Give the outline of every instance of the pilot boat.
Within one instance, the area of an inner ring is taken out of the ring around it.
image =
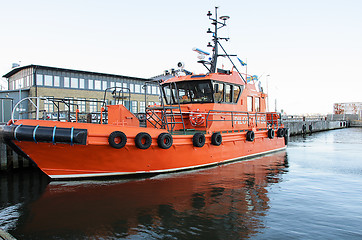
[[[208,69],[206,74],[193,74],[182,69],[169,79],[156,81],[160,89],[160,104],[146,107],[145,113],[137,116],[132,113],[122,104],[104,105],[100,113],[100,121],[79,122],[77,113],[72,119],[69,112],[67,121],[56,119],[41,120],[38,116],[34,119],[11,119],[3,129],[2,134],[6,143],[19,153],[30,159],[46,174],[52,179],[69,179],[101,177],[136,174],[157,174],[198,168],[247,159],[285,149],[288,141],[289,131],[282,123],[280,113],[266,111],[266,102],[267,94],[255,85],[254,81],[249,81],[252,77],[240,72],[231,59],[232,55],[227,54],[220,42],[228,38],[218,37],[218,30],[226,25],[227,16],[217,18],[217,8],[215,8],[215,18],[209,11],[208,16],[215,28],[207,31],[212,34],[212,56],[209,61],[199,60]],[[232,64],[232,70],[217,69],[217,60],[220,56],[228,58]],[[124,89],[114,86],[113,94],[123,95]],[[67,102],[62,99],[42,99],[57,104]],[[39,113],[38,103],[28,98]],[[202,55],[208,55],[204,51],[196,49]],[[218,53],[220,48],[224,54]],[[105,95],[110,92],[107,88]]]

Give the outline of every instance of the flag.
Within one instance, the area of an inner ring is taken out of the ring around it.
[[[248,65],[239,58],[237,58],[242,66],[245,66]]]

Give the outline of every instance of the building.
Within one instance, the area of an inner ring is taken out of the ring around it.
[[[360,118],[358,119],[362,119],[362,102],[351,102],[347,103],[335,103],[334,106],[334,114],[341,115],[356,115]]]
[[[15,104],[21,99],[27,97],[38,97],[65,98],[74,103],[79,102],[79,111],[90,112],[100,111],[101,103],[95,104],[85,100],[103,100],[106,88],[111,92],[113,87],[118,87],[117,90],[121,90],[122,94],[129,97],[122,97],[121,103],[133,113],[145,112],[146,105],[151,105],[159,102],[159,89],[157,85],[153,84],[146,84],[150,79],[94,72],[44,66],[36,65],[28,65],[15,68],[3,76],[8,82],[8,90],[0,92],[1,102],[7,99],[12,99]],[[111,93],[106,99],[108,104],[115,103],[116,99]],[[45,102],[44,108],[50,112],[54,109],[50,103]],[[23,111],[30,111],[29,105],[25,104]],[[147,90],[147,100],[145,97],[145,90]]]

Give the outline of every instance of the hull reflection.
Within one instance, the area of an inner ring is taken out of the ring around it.
[[[250,161],[238,162],[207,169],[190,172],[158,176],[146,179],[114,181],[86,182],[50,183],[41,197],[30,205],[29,214],[22,219],[21,234],[28,237],[34,236],[47,238],[56,237],[84,238],[91,237],[105,238],[110,237],[120,238],[135,235],[145,238],[188,238],[192,237],[229,238],[243,238],[257,233],[259,229],[263,228],[263,217],[269,208],[268,186],[281,180],[282,173],[287,172],[287,157],[285,151]]]

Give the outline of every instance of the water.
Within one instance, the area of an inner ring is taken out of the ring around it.
[[[0,175],[0,227],[19,239],[246,239],[362,239],[362,129],[350,128],[331,131],[305,136],[292,137],[287,150],[250,161],[244,161],[195,171],[155,176],[151,178],[141,179],[102,181],[56,182],[48,183],[46,177],[37,171],[15,173],[10,175]]]

